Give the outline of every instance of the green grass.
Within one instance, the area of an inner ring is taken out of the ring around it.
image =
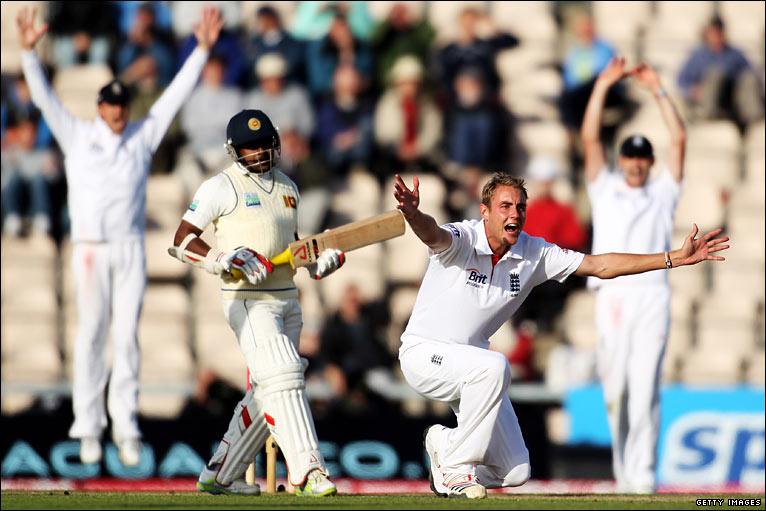
[[[232,496],[216,496],[197,493],[109,492],[47,491],[30,492],[14,491],[2,491],[2,509],[467,509],[700,509],[695,505],[696,498],[724,498],[724,506],[706,509],[748,509],[728,506],[727,498],[759,498],[761,503],[758,508],[763,509],[763,495],[595,495],[493,494],[486,500],[445,499],[423,494],[371,495],[344,495],[328,498],[303,498],[290,495],[263,495],[256,497]]]

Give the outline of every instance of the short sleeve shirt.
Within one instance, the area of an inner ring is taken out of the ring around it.
[[[608,171],[605,167],[587,188],[592,210],[593,234],[592,254],[601,254],[610,252],[644,254],[658,253],[669,250],[673,232],[674,214],[681,188],[667,169],[663,169],[656,178],[650,180],[644,187],[638,188],[629,187],[621,173]],[[667,285],[667,271],[654,271],[641,274],[618,277],[614,279],[605,280],[589,277],[587,286],[594,288],[605,286],[641,284],[654,284]]]
[[[470,345],[485,348],[489,347],[489,339],[515,312],[534,287],[548,280],[563,281],[579,267],[584,257],[582,253],[564,249],[539,238],[522,233],[517,243],[493,266],[491,252],[482,220],[468,220],[442,226],[453,238],[449,248],[438,254],[429,251],[429,264],[410,319],[402,338],[404,344],[427,340]]]

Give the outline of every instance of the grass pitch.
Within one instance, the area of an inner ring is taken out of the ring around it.
[[[728,506],[728,499],[734,497],[741,499],[760,499],[760,504],[753,508],[763,509],[764,495],[672,495],[668,494],[643,496],[633,495],[571,495],[492,494],[486,500],[444,499],[432,495],[416,494],[374,495],[343,495],[327,498],[303,498],[290,495],[262,495],[257,497],[213,495],[196,493],[44,491],[33,492],[15,491],[2,491],[2,509],[243,509],[480,509],[699,509],[696,503],[698,498],[713,499],[723,499],[723,506],[708,506],[708,509],[749,509],[745,507]]]

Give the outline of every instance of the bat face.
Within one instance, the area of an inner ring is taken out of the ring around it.
[[[336,248],[346,252],[396,237],[404,234],[405,230],[404,218],[399,211],[391,211],[371,218],[347,224],[291,243],[286,251],[290,254],[288,258],[281,254],[270,260],[275,264],[282,264],[288,262],[294,267],[306,266],[315,262],[321,252],[327,248]]]

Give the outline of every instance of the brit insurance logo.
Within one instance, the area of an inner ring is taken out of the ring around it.
[[[487,283],[487,275],[482,273],[476,268],[470,268],[466,270],[468,273],[468,279],[465,284],[477,288],[483,288]]]
[[[250,207],[255,207],[261,205],[261,201],[256,193],[249,192],[245,192],[244,197],[245,206],[249,208]]]

